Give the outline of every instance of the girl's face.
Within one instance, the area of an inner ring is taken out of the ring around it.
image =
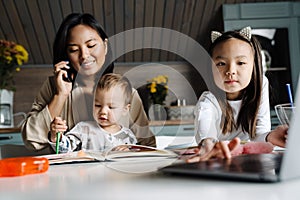
[[[94,113],[94,117],[100,126],[105,129],[109,129],[113,127],[113,126],[117,126],[119,120],[122,115],[126,115],[129,110],[129,104],[125,105],[125,102],[123,89],[119,86],[114,86],[108,90],[98,89],[99,88],[96,89],[95,98]]]
[[[67,48],[67,53],[71,63],[77,72],[83,75],[93,75],[101,69],[103,65],[105,60],[105,56],[107,52],[107,40],[103,41],[99,35],[96,30],[86,25],[78,25],[71,29],[69,34]]]
[[[242,90],[247,87],[251,80],[253,70],[254,66],[254,53],[250,45],[246,42],[238,39],[233,38],[216,45],[212,53],[212,58],[216,66],[216,70],[214,72],[214,80],[218,87],[226,92],[227,99],[232,100],[236,100],[241,99]]]

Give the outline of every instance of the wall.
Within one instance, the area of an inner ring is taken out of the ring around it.
[[[145,85],[148,80],[160,74],[169,76],[169,96],[167,97],[166,104],[169,105],[170,103],[178,98],[185,98],[188,104],[194,105],[198,97],[206,87],[197,71],[192,67],[186,63],[181,63],[149,63],[148,64],[142,63],[115,63],[115,72],[118,73],[125,74],[132,83],[133,87],[137,89]],[[53,75],[53,70],[51,65],[46,65],[39,67],[24,67],[15,75],[16,89],[14,97],[14,113],[19,112],[29,112],[33,101],[40,88],[47,77]]]

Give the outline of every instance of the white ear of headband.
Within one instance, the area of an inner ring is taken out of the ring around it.
[[[215,40],[223,34],[221,33],[216,31],[212,31],[211,34],[211,40],[213,44]]]
[[[242,36],[243,34],[250,42],[252,34],[251,33],[251,28],[252,27],[248,26],[244,28],[239,31],[239,32]]]
[[[251,39],[252,34],[251,33],[251,27],[249,26],[247,27],[246,27],[240,30],[239,33],[245,37],[250,41]],[[211,34],[211,39],[212,43],[219,37],[223,34],[221,33],[216,31],[212,31]]]

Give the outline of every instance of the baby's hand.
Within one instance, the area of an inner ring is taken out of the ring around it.
[[[115,147],[111,150],[114,151],[130,151],[129,147],[126,145],[120,145]]]
[[[61,119],[61,117],[55,117],[53,121],[51,122],[50,127],[51,131],[50,129],[51,136],[50,138],[51,142],[56,142],[57,138],[55,137],[57,137],[57,133],[60,132],[62,133],[66,131],[68,127],[67,128],[66,121]],[[60,138],[59,139],[60,141]]]

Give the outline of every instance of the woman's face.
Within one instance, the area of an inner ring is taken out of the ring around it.
[[[246,42],[238,39],[233,38],[216,45],[212,53],[212,58],[215,64],[216,70],[214,70],[214,80],[218,87],[226,92],[227,99],[232,100],[237,100],[241,98],[242,90],[247,87],[251,80],[253,70],[254,66],[254,53],[250,45]]]
[[[97,31],[90,27],[86,25],[78,25],[71,29],[68,37],[67,48],[67,54],[70,60],[70,62],[77,72],[83,75],[93,75],[101,69],[105,61],[105,56],[107,52],[107,40],[103,41],[101,37],[98,35]]]

